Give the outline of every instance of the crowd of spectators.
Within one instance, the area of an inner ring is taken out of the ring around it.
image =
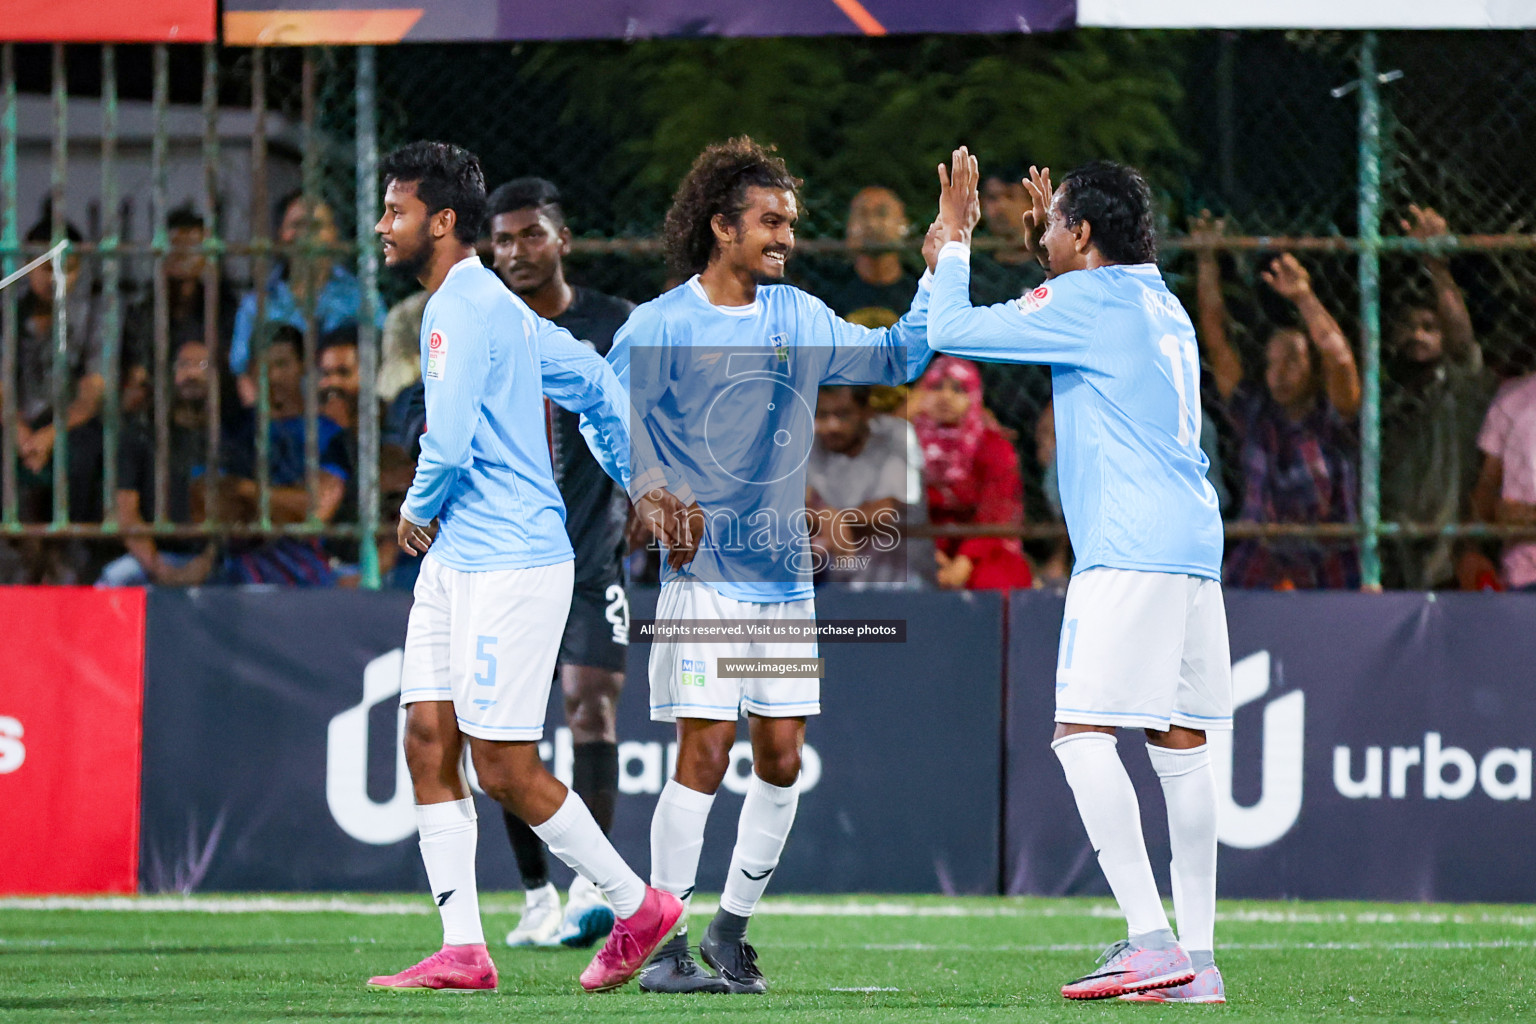
[[[53,263],[42,263],[17,288],[17,389],[5,423],[14,423],[18,512],[24,524],[55,519],[54,448],[60,429],[67,435],[65,510],[72,522],[193,526],[211,515],[234,530],[108,538],[26,536],[0,546],[0,581],[180,585],[235,583],[322,586],[355,584],[358,575],[359,425],[372,415],[382,438],[378,476],[386,519],[409,486],[425,420],[417,341],[426,297],[418,290],[390,308],[373,296],[380,341],[375,409],[362,409],[358,328],[364,286],[334,253],[339,236],[330,204],[294,193],[274,208],[274,237],[283,246],[256,292],[218,282],[217,316],[206,317],[206,226],[190,206],[171,212],[162,300],[147,286],[124,305],[118,363],[117,494],[103,506],[105,373],[100,285],[73,254],[64,263],[64,307],[57,311]],[[828,387],[819,396],[807,491],[819,582],[865,587],[1008,589],[1059,583],[1071,570],[1071,544],[1062,537],[1020,541],[1026,524],[1061,524],[1051,403],[996,413],[1009,382],[992,369],[944,355],[908,388]],[[1251,287],[1241,262],[1218,257],[1224,224],[1206,213],[1190,224],[1194,275],[1187,293],[1203,358],[1201,445],[1211,462],[1209,477],[1229,523],[1333,527],[1331,533],[1241,531],[1228,545],[1224,582],[1233,588],[1358,589],[1361,384],[1354,342],[1340,326],[1308,260],[1283,251],[1250,258]],[[1439,528],[1468,521],[1536,527],[1536,372],[1493,381],[1449,262],[1426,254],[1383,331],[1381,506],[1383,519]],[[895,191],[875,184],[856,193],[847,212],[847,263],[809,286],[849,319],[875,328],[904,314],[919,284],[907,211]],[[1453,540],[1422,530],[1380,540],[1384,585],[1390,588],[1536,589],[1536,541]],[[1022,238],[1023,187],[1009,175],[984,182],[983,217],[992,239],[973,259],[973,302],[1008,301],[1043,280]],[[1449,233],[1445,219],[1432,209],[1411,206],[1402,231],[1423,240]],[[416,562],[380,545],[381,570],[397,586],[412,584]],[[157,445],[154,368],[164,358],[168,430]],[[25,240],[38,247],[54,237],[47,211]],[[262,528],[305,524],[338,527],[322,537]],[[1243,293],[1241,306],[1261,312],[1241,323],[1229,310],[1229,297]],[[304,403],[312,379],[318,410],[311,435]],[[53,324],[61,311],[67,318],[61,361]],[[213,380],[218,379],[218,424],[211,426]],[[258,438],[262,398],[268,411],[266,438]]]

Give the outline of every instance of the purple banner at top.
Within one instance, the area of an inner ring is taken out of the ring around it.
[[[225,0],[224,39],[229,45],[258,45],[729,36],[878,35],[934,32],[983,33],[1057,31],[1074,26],[1076,0],[967,0],[939,5],[927,0],[659,0],[587,0],[574,4],[554,4],[541,0],[307,0]]]

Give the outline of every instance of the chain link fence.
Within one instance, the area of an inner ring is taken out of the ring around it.
[[[208,150],[173,143],[168,160],[192,166],[191,186],[165,199],[217,213],[205,248],[236,296],[279,259],[328,256],[351,266],[358,236],[359,122],[365,104],[375,105],[379,152],[414,138],[446,138],[479,154],[492,184],[529,174],[559,185],[577,242],[567,268],[572,280],[641,303],[671,284],[656,237],[674,186],[702,145],[741,132],[776,144],[805,185],[793,280],[844,313],[876,324],[902,311],[922,267],[917,243],[935,207],[934,166],[959,141],[973,146],[989,179],[973,274],[976,302],[1012,299],[1042,280],[1018,241],[1019,176],[1033,163],[1061,170],[1106,155],[1143,167],[1161,201],[1164,273],[1199,325],[1218,314],[1249,393],[1269,391],[1279,330],[1306,325],[1299,306],[1266,281],[1279,254],[1292,253],[1348,342],[1365,401],[1340,413],[1338,463],[1311,474],[1310,487],[1347,481],[1347,501],[1276,508],[1252,495],[1288,468],[1254,451],[1251,421],[1206,348],[1207,444],[1234,544],[1341,546],[1363,560],[1358,579],[1393,586],[1485,585],[1498,578],[1497,557],[1520,520],[1487,479],[1478,437],[1494,396],[1536,369],[1536,131],[1536,37],[1529,33],[1386,33],[1370,42],[1378,76],[1363,90],[1361,33],[1081,32],[1051,36],[662,41],[396,47],[376,51],[376,86],[360,92],[361,51],[339,48],[247,50],[168,47],[169,108],[207,106],[198,77],[213,64],[218,117],[265,118],[265,159],[219,132],[224,148],[208,189],[195,169]],[[984,366],[987,407],[1015,440],[1026,480],[1026,534],[1043,559],[1061,534],[1047,484],[1049,375],[1041,368]],[[273,248],[277,198],[295,187],[326,200],[335,212],[337,242]],[[142,246],[119,261],[123,304],[154,294],[154,268],[171,244],[141,217],[120,241]],[[150,48],[117,47],[124,104],[153,99]],[[64,65],[77,106],[102,93],[99,48],[70,47]],[[13,47],[22,100],[50,88],[49,48]],[[7,208],[8,270],[47,248],[21,243],[29,213],[19,199]],[[100,271],[109,223],[94,216],[77,251]],[[1199,265],[1214,256],[1221,310],[1203,312]],[[78,176],[65,183],[71,215],[101,201]],[[343,535],[356,527],[310,518],[289,531]],[[413,287],[385,276],[379,283],[386,305],[401,301]],[[307,468],[312,492],[319,455],[311,400]],[[1380,130],[1379,146],[1369,146],[1363,102]],[[1309,585],[1283,572],[1256,585]],[[4,524],[13,537],[29,532],[18,513]],[[1379,212],[1379,243],[1360,212]],[[1203,210],[1216,222],[1190,235]],[[1317,347],[1302,347],[1320,374]]]

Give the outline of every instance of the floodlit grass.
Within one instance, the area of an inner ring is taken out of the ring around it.
[[[466,995],[374,993],[362,987],[368,975],[397,971],[437,948],[441,933],[427,896],[210,897],[95,901],[0,900],[0,1021],[239,1022],[294,1021],[769,1021],[776,1022],[1124,1020],[1155,1021],[1212,1014],[1231,1021],[1375,1020],[1476,1022],[1536,1019],[1536,907],[1223,902],[1217,953],[1231,1000],[1225,1007],[1066,1003],[1058,994],[1060,984],[1088,970],[1100,948],[1124,934],[1111,906],[1097,900],[871,897],[770,899],[751,928],[771,990],[767,996],[658,997],[641,993],[632,985],[615,994],[588,996],[575,983],[589,951],[504,949],[498,941],[514,923],[520,894],[485,897],[486,926],[501,979],[497,993]]]

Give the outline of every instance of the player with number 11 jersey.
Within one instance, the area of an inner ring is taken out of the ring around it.
[[[1231,665],[1220,577],[1223,536],[1216,497],[1201,448],[1197,344],[1189,318],[1157,271],[1151,193],[1136,170],[1103,162],[1076,169],[1054,193],[1047,173],[1032,169],[1024,231],[1050,280],[1014,302],[974,309],[969,302],[969,234],[979,216],[977,161],[963,148],[955,152],[951,171],[941,166],[940,228],[946,240],[936,267],[927,337],[934,350],[981,359],[1051,365],[1061,501],[1075,556],[1057,662],[1054,752],[1061,761],[1091,844],[1127,921],[1127,937],[1111,946],[1096,969],[1061,989],[1067,999],[1125,998],[1140,1001],[1224,1002],[1224,987],[1213,956],[1216,877],[1216,798],[1206,731],[1231,729]],[[1116,728],[1141,728],[1166,798],[1172,855],[1172,884],[1179,934],[1175,937],[1162,906],[1148,860],[1135,791],[1116,750]]]

